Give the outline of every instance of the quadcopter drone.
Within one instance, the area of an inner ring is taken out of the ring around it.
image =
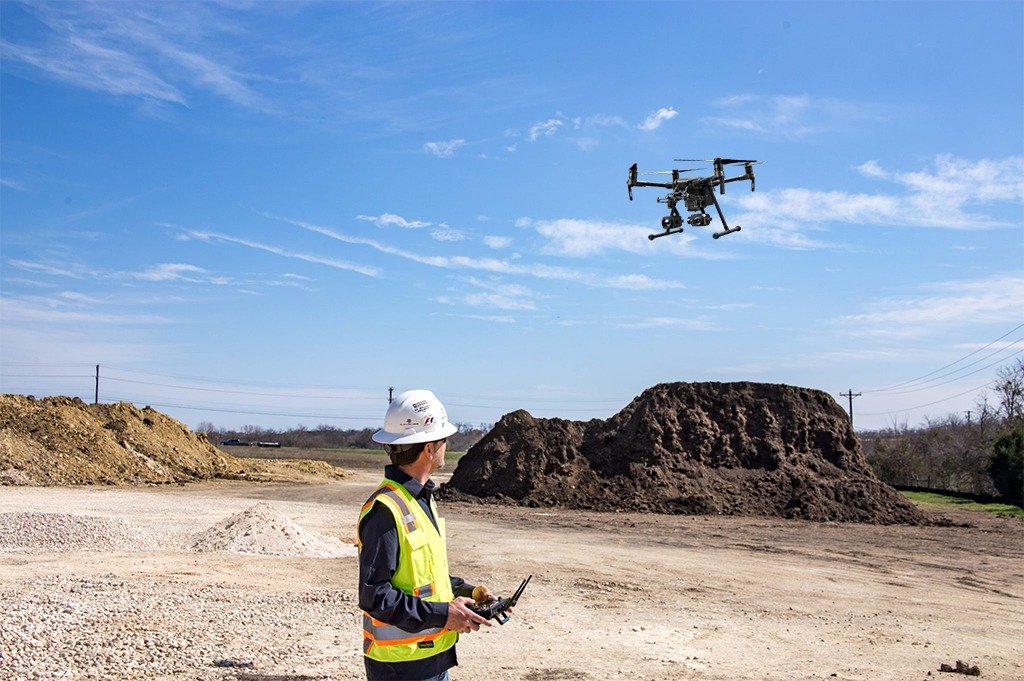
[[[676,205],[682,200],[686,210],[694,213],[685,219],[688,225],[701,227],[708,226],[713,218],[705,209],[713,204],[721,221],[723,229],[712,234],[714,239],[741,230],[741,226],[729,227],[715,195],[715,187],[724,195],[726,183],[749,180],[752,192],[755,188],[754,165],[760,162],[755,160],[717,158],[713,159],[673,159],[686,162],[705,161],[713,163],[714,175],[706,177],[680,177],[681,173],[699,170],[694,168],[659,171],[652,174],[671,174],[671,182],[658,182],[638,181],[637,163],[629,167],[627,185],[629,200],[633,200],[632,187],[659,187],[670,190],[666,196],[656,199],[660,203],[666,203],[670,214],[662,218],[661,225],[663,232],[649,235],[650,240],[669,235],[683,232],[683,219]],[[744,164],[744,175],[725,177],[725,165]]]

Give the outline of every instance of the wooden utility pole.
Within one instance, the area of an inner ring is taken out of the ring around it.
[[[391,404],[393,400],[393,396],[392,398],[394,388],[389,386],[388,391],[389,395],[388,396],[388,403]]]
[[[849,413],[851,425],[851,429],[853,426],[853,419],[854,415],[853,408],[853,398],[862,395],[862,392],[853,393],[852,388],[846,393],[840,393],[840,396],[848,397],[849,401]]]
[[[99,379],[100,365],[98,364],[96,365],[95,384],[95,391],[94,404],[98,404],[99,383]]]

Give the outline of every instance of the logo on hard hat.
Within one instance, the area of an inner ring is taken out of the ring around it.
[[[426,411],[429,407],[429,403],[426,399],[413,404],[412,407],[415,412],[419,412]]]
[[[429,417],[425,417],[423,421],[423,425],[425,426],[429,425],[433,423],[435,419],[433,416],[427,416]]]

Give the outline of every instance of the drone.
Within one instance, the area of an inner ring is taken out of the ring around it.
[[[639,181],[636,162],[628,170],[627,189],[630,201],[633,201],[632,187],[660,187],[669,190],[668,194],[656,200],[660,203],[666,203],[670,214],[660,219],[663,232],[649,235],[650,240],[683,232],[683,218],[676,205],[681,201],[685,205],[685,209],[693,214],[686,218],[687,225],[703,227],[711,224],[712,216],[705,211],[709,205],[714,205],[720,219],[723,229],[712,234],[714,239],[742,230],[740,226],[729,227],[715,194],[715,187],[724,196],[726,183],[749,180],[752,192],[756,188],[753,166],[760,161],[740,159],[716,158],[712,159],[673,159],[678,162],[709,162],[713,164],[714,175],[706,177],[681,177],[681,173],[696,171],[700,168],[675,169],[670,171],[658,171],[652,174],[671,174],[671,182]],[[743,164],[745,173],[734,177],[726,177],[726,165]]]

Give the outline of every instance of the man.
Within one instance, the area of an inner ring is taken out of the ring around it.
[[[449,574],[444,518],[439,517],[432,494],[436,487],[429,475],[444,466],[447,437],[458,431],[448,420],[445,408],[430,390],[410,390],[399,395],[388,407],[384,427],[373,434],[373,441],[384,444],[392,464],[385,467],[384,480],[363,506],[358,521],[359,553],[359,604],[363,612],[363,653],[368,680],[448,681],[448,669],[458,664],[455,647],[459,633],[467,633],[492,624],[467,608],[472,602],[473,586]],[[486,588],[480,587],[477,595],[486,598]]]

